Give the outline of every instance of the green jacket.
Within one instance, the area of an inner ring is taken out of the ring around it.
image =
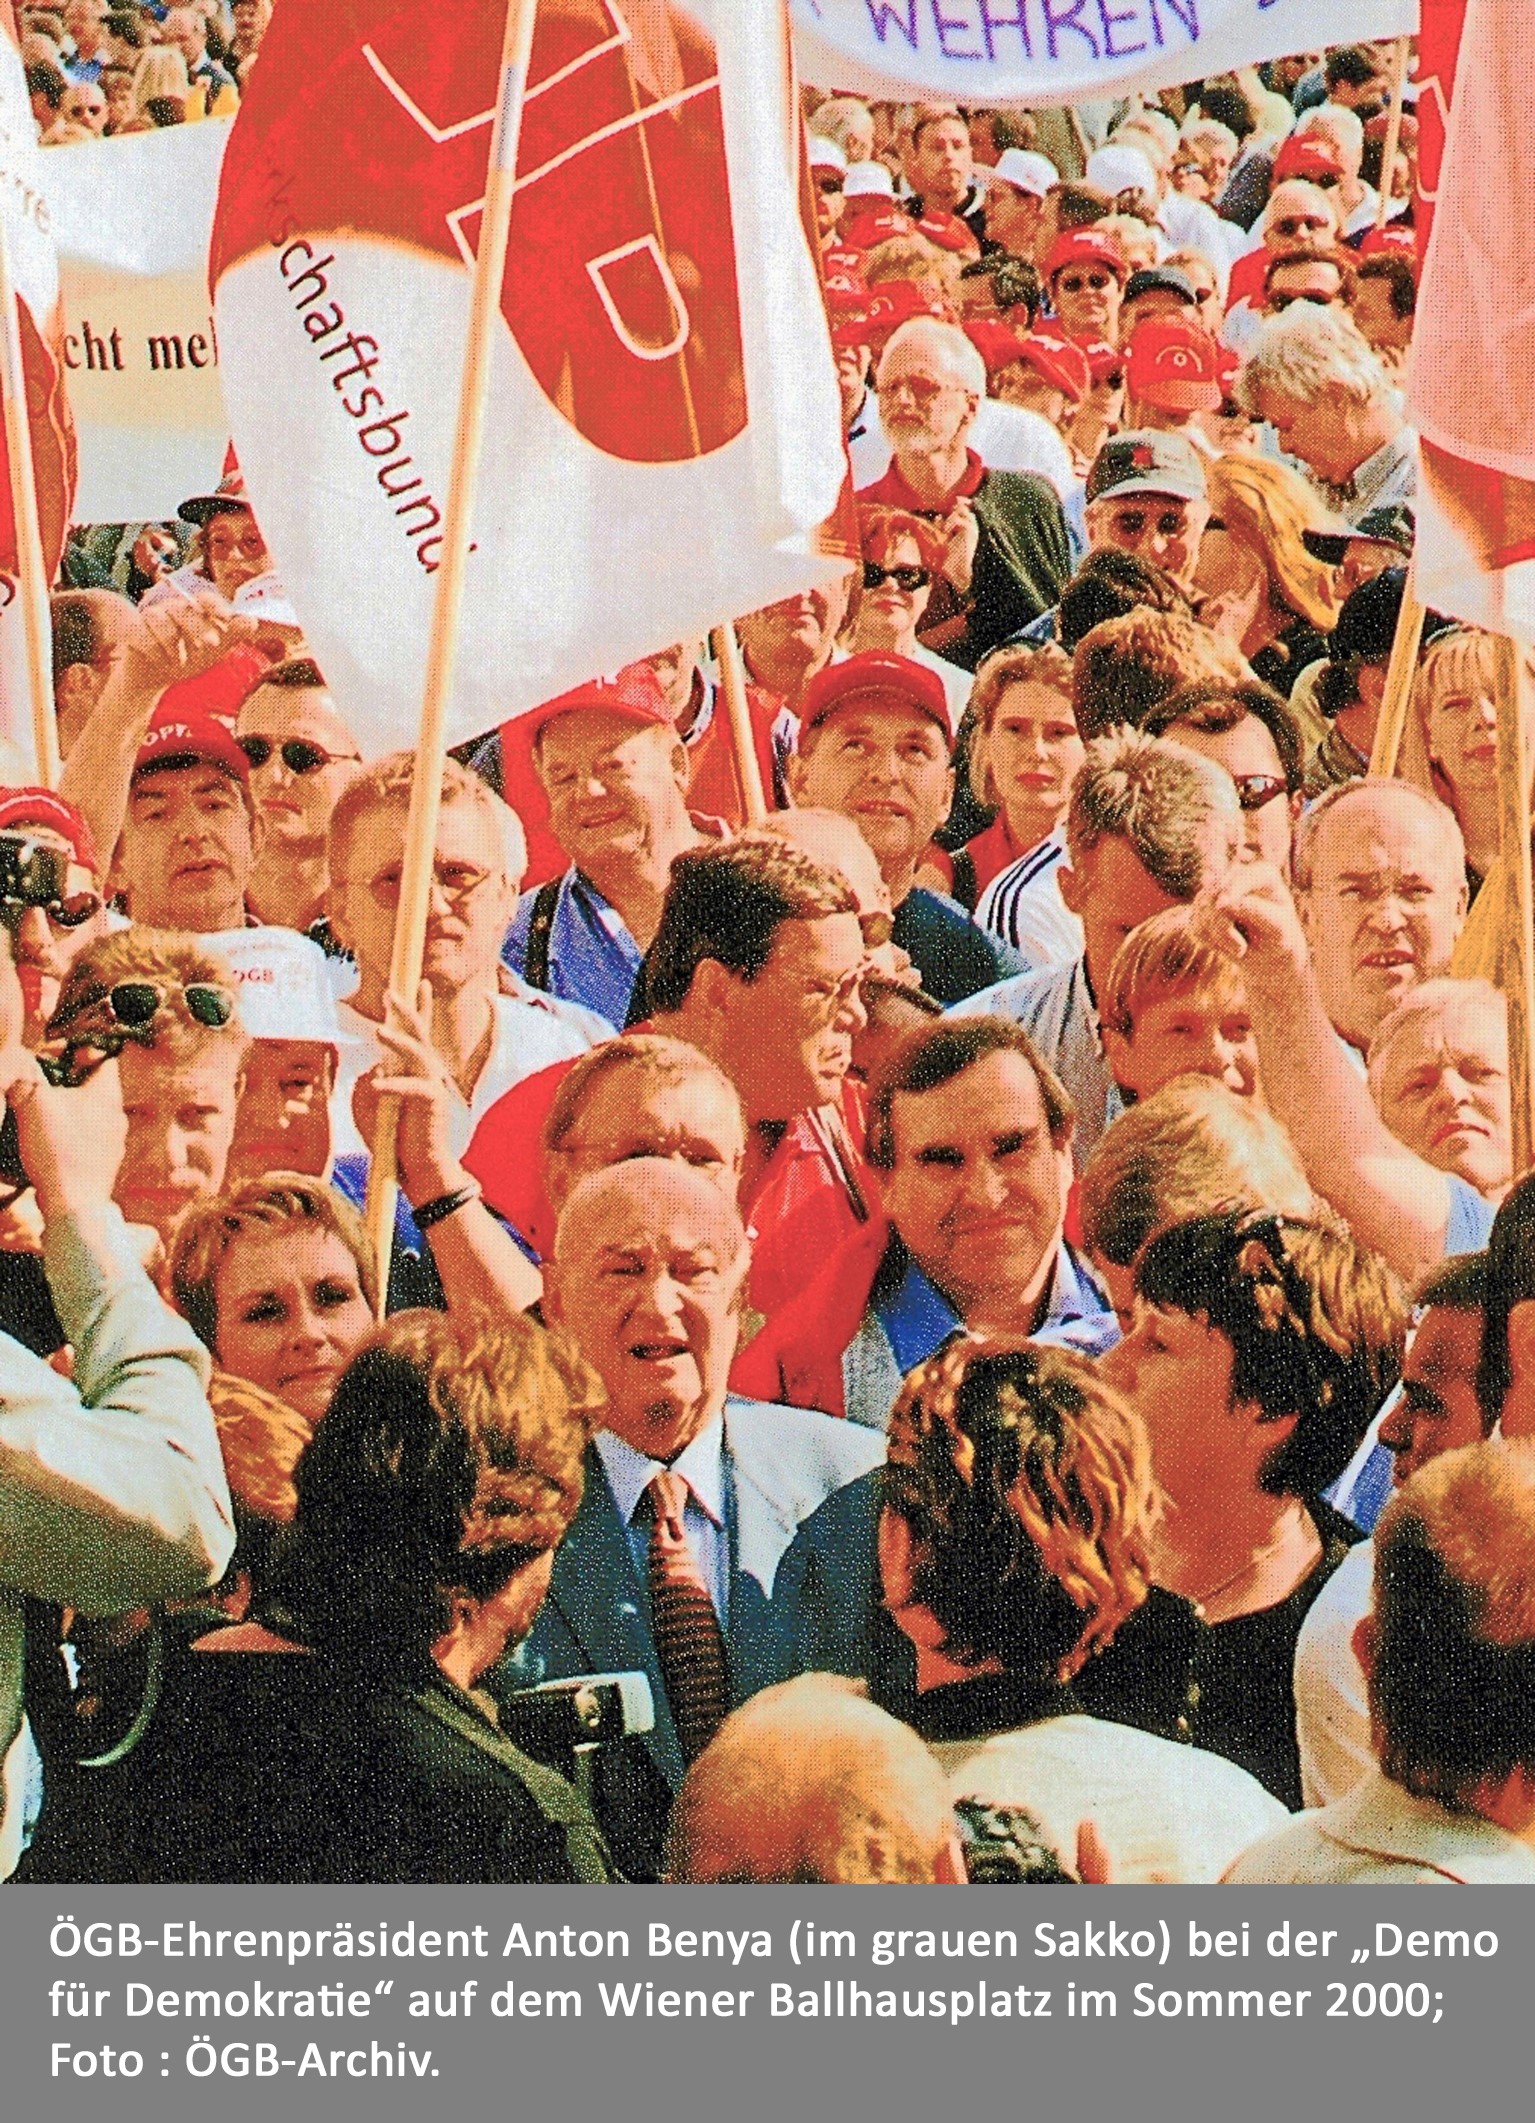
[[[1070,542],[1060,501],[1050,482],[1035,474],[987,471],[973,501],[981,532],[972,572],[966,633],[942,653],[973,672],[984,657],[1057,603],[1071,572]]]
[[[75,1357],[72,1383],[8,1336],[0,1335],[0,1764],[10,1769],[0,1821],[0,1879],[15,1869],[19,1840],[17,1777],[23,1672],[23,1600],[29,1596],[103,1615],[194,1594],[223,1574],[234,1546],[234,1528],[222,1458],[207,1395],[209,1356],[192,1331],[156,1294],[119,1211],[108,1204],[88,1215],[60,1218],[44,1231],[44,1260],[56,1310]]]

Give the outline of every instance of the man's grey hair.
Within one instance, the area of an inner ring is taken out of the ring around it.
[[[812,135],[829,140],[845,151],[850,130],[858,121],[871,122],[871,114],[866,103],[854,97],[834,97],[821,104],[808,120],[808,129]]]
[[[1389,792],[1395,799],[1415,807],[1432,819],[1443,839],[1445,856],[1459,875],[1464,876],[1465,850],[1461,828],[1452,810],[1418,785],[1390,777],[1359,777],[1332,787],[1303,812],[1295,830],[1292,853],[1292,881],[1296,894],[1308,894],[1313,886],[1317,844],[1328,820],[1342,808],[1362,796]]]
[[[1090,742],[1073,788],[1065,832],[1073,865],[1109,836],[1125,840],[1156,884],[1180,901],[1191,902],[1206,881],[1205,866],[1210,824],[1223,818],[1239,831],[1241,814],[1233,778],[1214,762],[1184,746],[1123,727]]]
[[[1378,1107],[1387,1057],[1398,1039],[1422,1018],[1441,1020],[1457,1003],[1463,1001],[1489,1012],[1507,1027],[1507,997],[1489,980],[1439,977],[1421,983],[1402,1000],[1381,1023],[1371,1041],[1367,1057],[1369,1087]]]
[[[1346,315],[1311,303],[1298,303],[1265,323],[1238,381],[1238,397],[1244,409],[1253,417],[1262,418],[1262,395],[1269,390],[1310,406],[1327,391],[1336,390],[1362,407],[1385,399],[1391,386],[1368,343]]]
[[[1298,137],[1313,132],[1331,136],[1356,164],[1362,156],[1364,141],[1364,124],[1355,111],[1339,105],[1321,104],[1310,108],[1299,117],[1293,130]]]
[[[1331,223],[1336,237],[1340,227],[1340,213],[1334,194],[1303,178],[1290,178],[1275,187],[1262,215],[1261,228],[1266,233],[1278,219],[1300,207],[1325,216]]]
[[[987,389],[987,374],[984,359],[962,330],[933,318],[913,318],[897,329],[888,342],[879,364],[878,377],[882,379],[887,364],[897,351],[916,346],[950,373],[965,388],[984,400]]]

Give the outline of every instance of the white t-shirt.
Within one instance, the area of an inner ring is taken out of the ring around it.
[[[1328,1579],[1306,1615],[1297,1642],[1294,1683],[1303,1796],[1308,1809],[1330,1805],[1358,1786],[1377,1767],[1371,1744],[1366,1680],[1351,1643],[1356,1625],[1371,1610],[1374,1551],[1372,1541],[1355,1545]]]
[[[1113,1882],[1213,1882],[1249,1845],[1289,1820],[1286,1808],[1245,1770],[1213,1753],[1076,1713],[975,1742],[941,1743],[932,1747],[955,1795],[1023,1807],[1033,1816],[1068,1870],[1074,1867],[1078,1824],[1089,1816],[1095,1823],[1111,1864]]]
[[[519,1082],[558,1061],[573,1058],[614,1035],[614,1028],[592,1011],[518,983],[516,994],[499,993],[491,999],[495,1025],[490,1053],[469,1101],[456,1110],[451,1138],[454,1155],[462,1155],[480,1118],[492,1104]],[[376,1024],[348,1003],[337,1004],[337,1015],[353,1043],[342,1049],[336,1089],[332,1102],[332,1138],[336,1156],[367,1154],[369,1147],[360,1136],[352,1112],[352,1095],[358,1081],[387,1057],[378,1040]]]

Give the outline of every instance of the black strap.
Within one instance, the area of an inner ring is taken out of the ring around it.
[[[952,897],[968,911],[974,913],[979,895],[975,860],[967,849],[961,849],[952,856]]]
[[[538,889],[534,900],[525,958],[524,977],[531,986],[549,993],[551,935],[559,898],[561,880],[557,878],[547,882]]]

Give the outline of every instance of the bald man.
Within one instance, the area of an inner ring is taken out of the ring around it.
[[[805,1675],[763,1692],[731,1715],[687,1774],[672,1816],[666,1851],[666,1878],[687,1883],[768,1882],[965,1882],[966,1876],[949,1787],[934,1758],[915,1732],[830,1675]]]
[[[727,1711],[769,1686],[811,1669],[859,1675],[869,1671],[874,1620],[874,1469],[884,1457],[883,1435],[818,1414],[727,1397],[728,1370],[738,1345],[751,1249],[737,1209],[707,1176],[668,1161],[641,1158],[588,1176],[566,1198],[545,1283],[545,1314],[600,1375],[609,1396],[602,1429],[587,1456],[585,1499],[556,1560],[549,1600],[515,1670],[498,1669],[490,1684],[501,1693],[536,1678],[637,1669],[647,1672],[656,1701],[655,1730],[602,1752],[594,1801],[620,1867],[632,1879],[657,1878],[667,1817],[686,1768]]]

